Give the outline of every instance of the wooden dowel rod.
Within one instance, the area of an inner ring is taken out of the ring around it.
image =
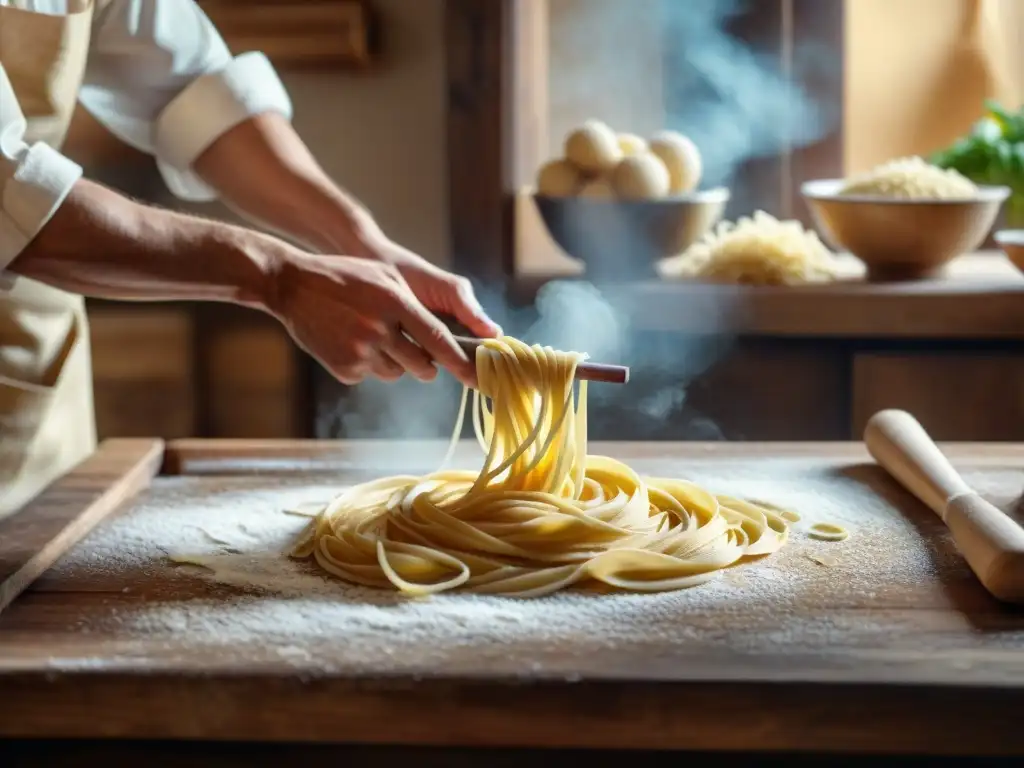
[[[576,369],[576,379],[592,382],[622,384],[628,383],[630,369],[624,366],[589,362],[584,360]],[[482,343],[480,339],[461,336],[455,336],[456,340],[464,351],[471,356],[475,355],[477,347]]]

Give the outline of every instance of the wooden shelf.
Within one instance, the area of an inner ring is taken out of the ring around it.
[[[973,254],[952,263],[944,277],[918,282],[871,284],[863,281],[861,265],[850,256],[845,259],[847,275],[837,283],[795,287],[722,286],[665,280],[601,287],[609,302],[630,319],[633,329],[698,334],[731,333],[736,335],[913,339],[977,339],[1024,340],[1024,277],[999,253]],[[524,272],[511,281],[511,294],[517,302],[531,302],[541,288],[552,280],[579,279],[579,275]]]

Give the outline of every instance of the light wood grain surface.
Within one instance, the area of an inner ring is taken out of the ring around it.
[[[726,586],[709,585],[665,598],[632,598],[582,631],[580,598],[526,606],[508,601],[489,601],[480,615],[466,597],[412,606],[342,589],[319,595],[320,609],[362,621],[358,632],[343,620],[304,631],[303,596],[217,584],[166,562],[171,535],[208,518],[211,526],[235,508],[256,519],[280,513],[266,498],[334,487],[392,472],[429,470],[440,444],[187,441],[170,444],[164,469],[186,474],[155,479],[153,486],[79,546],[0,616],[0,735],[236,739],[476,746],[770,750],[774,749],[943,754],[1010,754],[1024,750],[1018,714],[1024,710],[1024,613],[1001,606],[980,586],[953,547],[941,521],[873,464],[860,444],[607,444],[593,449],[627,460],[643,473],[676,475],[752,493],[760,489],[798,508],[807,521],[830,517],[848,526],[854,535],[838,546],[812,542],[799,530],[779,555],[725,574]],[[1024,476],[1024,445],[944,445],[966,480],[1001,509],[1019,518]],[[486,617],[549,611],[553,627],[503,633]],[[430,622],[401,629],[406,610],[429,617],[434,609],[442,631],[430,642]],[[124,547],[109,565],[111,540]],[[812,559],[823,554],[835,557],[830,568]],[[158,526],[149,541],[142,517]],[[80,473],[79,484],[106,482]],[[294,621],[274,618],[295,607]],[[466,445],[457,462],[475,455]]]

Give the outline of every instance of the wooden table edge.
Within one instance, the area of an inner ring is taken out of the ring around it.
[[[420,450],[425,457],[435,453],[442,456],[447,440],[418,440],[398,441],[381,439],[331,440],[303,439],[215,439],[187,438],[168,441],[165,449],[162,473],[167,475],[230,474],[273,470],[267,463],[294,462],[298,465],[283,471],[330,469],[331,465],[350,464],[355,457],[363,464],[369,456],[389,456],[389,449],[401,443],[412,456]],[[726,457],[737,459],[820,459],[824,461],[874,462],[860,441],[811,442],[678,442],[599,441],[590,443],[589,449],[592,453],[616,456],[627,460],[656,460],[661,452],[696,461]],[[969,467],[997,466],[1010,462],[1024,463],[1024,443],[1002,443],[954,442],[940,443],[940,447],[954,463]],[[476,443],[466,439],[465,444],[471,447]]]
[[[1024,688],[981,688],[853,684],[840,696],[834,686],[817,684],[659,683],[620,681],[498,681],[423,679],[288,678],[233,675],[123,674],[94,671],[40,678],[39,673],[0,675],[0,738],[119,738],[326,743],[406,746],[722,751],[807,751],[947,755],[1004,755],[1024,753],[1024,735],[1014,714],[1024,708]],[[255,696],[267,706],[251,707]],[[816,702],[808,718],[808,699]]]
[[[47,488],[18,512],[0,522],[0,613],[10,604],[72,546],[80,541],[125,501],[148,486],[162,464],[165,444],[162,439],[112,439],[103,442],[93,454]]]

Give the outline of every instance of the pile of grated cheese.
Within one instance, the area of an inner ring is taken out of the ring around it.
[[[799,221],[782,221],[763,211],[756,211],[752,217],[742,217],[736,222],[722,222],[681,255],[664,260],[659,268],[663,276],[696,279],[710,282],[761,285],[794,285],[832,281],[838,276],[836,258],[815,232],[807,230]]]

